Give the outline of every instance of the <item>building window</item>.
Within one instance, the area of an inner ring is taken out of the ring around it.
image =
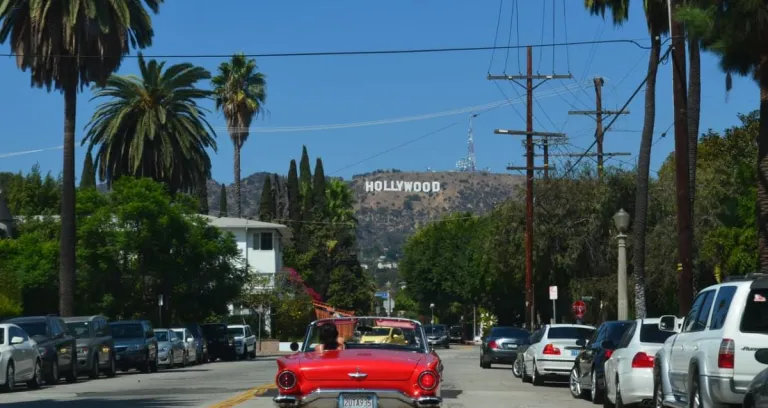
[[[263,232],[254,234],[253,241],[253,249],[256,250],[270,251],[274,249],[273,236],[272,232]]]

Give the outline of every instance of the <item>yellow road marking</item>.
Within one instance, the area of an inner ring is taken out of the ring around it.
[[[276,388],[275,383],[271,383],[262,385],[249,389],[226,400],[214,404],[208,407],[211,408],[229,408],[245,402],[257,396],[263,395],[267,390],[271,389]]]

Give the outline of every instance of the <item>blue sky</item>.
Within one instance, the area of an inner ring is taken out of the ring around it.
[[[242,152],[242,176],[258,171],[286,173],[289,161],[300,156],[302,145],[307,145],[311,157],[322,156],[327,174],[346,177],[378,169],[391,168],[413,171],[454,169],[456,161],[465,156],[469,113],[390,124],[310,131],[266,132],[267,128],[358,123],[432,114],[517,98],[512,84],[491,82],[487,80],[491,51],[431,54],[260,58],[256,61],[268,80],[267,118],[258,120]],[[253,54],[316,51],[491,46],[494,41],[499,5],[498,1],[429,0],[419,1],[368,2],[347,0],[319,1],[186,0],[168,1],[154,18],[156,33],[153,47],[144,51],[146,55],[226,55],[240,51]],[[594,122],[588,117],[567,115],[569,109],[594,109],[592,82],[580,89],[578,83],[597,75],[605,77],[604,109],[618,109],[641,82],[646,71],[648,51],[628,44],[572,46],[555,50],[555,73],[572,73],[575,79],[552,81],[537,88],[541,97],[535,106],[536,130],[566,132],[570,144],[555,151],[576,153],[593,142]],[[0,60],[1,110],[0,171],[27,171],[37,162],[43,171],[61,172],[62,152],[57,149],[18,155],[7,154],[61,146],[63,123],[63,96],[30,87],[28,74],[16,69],[13,57]],[[758,108],[759,88],[749,79],[736,78],[728,103],[725,99],[724,77],[712,55],[702,58],[702,131],[711,128],[719,130],[737,123],[737,114]],[[566,42],[562,7],[566,3],[568,42],[617,39],[647,39],[641,1],[632,1],[631,22],[620,28],[584,12],[581,1],[555,0],[555,42]],[[509,162],[523,163],[520,137],[493,135],[494,128],[524,129],[525,124],[511,106],[503,106],[478,116],[474,122],[475,148],[479,167],[501,173]],[[543,19],[542,1],[519,0],[519,23],[512,26],[512,44],[539,44],[552,42],[552,1],[546,1],[546,14]],[[621,158],[627,167],[635,162],[643,116],[643,93],[628,106],[632,114],[621,117],[606,136],[605,151],[631,152],[633,156]],[[218,153],[212,154],[214,179],[232,183],[232,149],[221,114],[212,111],[208,117],[218,133]],[[671,65],[661,65],[657,91],[657,136],[672,125]],[[77,122],[77,176],[86,151],[78,145],[96,105],[88,91],[79,96]],[[654,145],[652,168],[656,169],[673,148],[673,131]],[[534,69],[545,75],[553,72],[552,49],[534,50]],[[498,45],[508,44],[512,0],[505,0]],[[213,71],[225,58],[168,58],[169,63],[191,62]],[[504,70],[506,51],[496,51],[490,73],[499,74]],[[506,73],[518,74],[517,51],[510,51]],[[136,59],[125,59],[120,74],[137,73]],[[390,149],[445,127],[449,127],[398,149]],[[524,114],[524,104],[517,104],[517,111]],[[524,70],[524,50],[519,56]]]

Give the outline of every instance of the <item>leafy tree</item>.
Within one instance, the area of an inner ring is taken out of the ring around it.
[[[150,16],[140,1],[104,3],[100,0],[70,0],[67,7],[57,0],[4,0],[0,5],[0,44],[10,40],[10,46],[16,57],[17,67],[24,71],[30,70],[32,86],[58,89],[64,93],[64,133],[60,255],[60,302],[59,311],[62,316],[71,316],[74,312],[74,296],[76,253],[75,196],[75,137],[77,92],[90,83],[105,84],[110,75],[120,67],[122,56],[127,54],[131,47],[140,48],[150,47],[154,33]],[[161,0],[144,0],[144,5],[157,14]]]
[[[217,76],[212,79],[216,109],[222,111],[227,122],[228,131],[234,146],[234,170],[236,210],[237,217],[242,217],[240,152],[249,135],[249,128],[254,117],[260,113],[264,113],[264,105],[266,101],[266,79],[264,74],[257,71],[258,67],[254,59],[247,59],[244,54],[234,54],[230,60],[219,65]]]
[[[50,172],[44,176],[40,173],[39,165],[34,165],[30,172],[24,175],[20,172],[16,174],[8,173],[0,173],[0,189],[5,197],[11,214],[17,216],[52,215],[59,213],[61,200],[61,179],[54,178]]]
[[[322,221],[326,219],[325,214],[326,176],[325,178],[322,160],[321,158],[317,158],[315,168],[312,188],[314,209],[313,209],[316,219]]]
[[[259,219],[262,221],[272,221],[276,216],[276,207],[274,193],[271,180],[271,175],[267,175],[265,178],[261,194],[259,210]]]
[[[88,151],[84,160],[83,168],[80,183],[80,189],[92,188],[96,188],[96,175],[93,162],[93,159],[90,151]]]
[[[138,60],[141,77],[112,75],[104,86],[94,87],[94,99],[110,98],[98,107],[87,127],[87,133],[82,142],[88,144],[88,150],[97,149],[95,163],[100,179],[110,185],[122,176],[147,177],[166,184],[172,193],[196,191],[200,185],[210,178],[211,162],[206,149],[210,148],[216,151],[215,133],[206,119],[204,109],[197,105],[212,92],[195,87],[199,81],[210,78],[210,73],[203,68],[187,63],[176,64],[165,69],[165,62],[159,62],[153,59],[146,61],[140,52]]]
[[[227,196],[226,187],[222,182],[220,190],[219,205],[219,217],[224,217],[228,216],[227,200]]]

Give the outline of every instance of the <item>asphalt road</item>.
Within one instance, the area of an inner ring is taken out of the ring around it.
[[[245,408],[272,408],[272,397],[276,392],[272,384],[276,367],[273,358],[262,357],[255,360],[235,362],[220,362],[199,366],[166,370],[153,374],[124,373],[113,379],[83,380],[76,384],[63,384],[34,391],[21,390],[10,394],[0,394],[0,405],[4,408],[43,408],[54,404],[58,408],[110,408],[149,407],[154,408],[187,407],[216,408],[232,407]],[[483,406],[502,406],[510,408],[575,408],[593,406],[589,401],[573,400],[565,383],[550,383],[539,387],[523,383],[512,375],[510,367],[498,365],[486,370],[479,368],[479,348],[467,346],[455,346],[448,350],[438,350],[445,364],[445,379],[443,385],[444,408],[471,408]]]

